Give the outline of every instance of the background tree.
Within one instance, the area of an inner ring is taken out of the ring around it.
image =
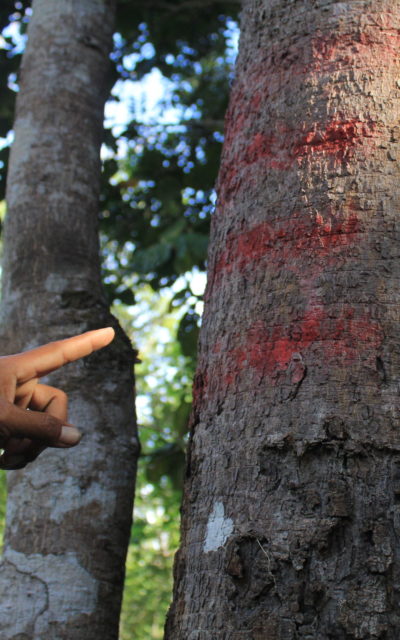
[[[113,322],[101,288],[97,223],[100,176],[99,150],[102,138],[103,108],[108,91],[107,64],[111,44],[114,3],[99,0],[93,2],[34,0],[27,47],[22,62],[12,150],[7,183],[8,210],[4,239],[2,314],[2,353],[12,352]],[[51,450],[28,469],[10,473],[5,549],[1,572],[0,629],[4,638],[117,638],[125,559],[131,521],[135,465],[138,449],[134,426],[132,349],[120,330],[117,341],[108,351],[55,375],[56,384],[67,391],[71,401],[70,418],[86,432],[81,446],[69,456]]]
[[[226,139],[219,180],[219,203],[213,222],[205,313],[201,336],[183,513],[182,544],[175,565],[176,587],[165,636],[172,640],[237,639],[397,639],[400,627],[397,597],[399,586],[398,522],[399,430],[398,378],[400,353],[398,336],[399,200],[398,88],[400,7],[398,0],[348,2],[269,0],[245,0],[236,77],[227,117]]]
[[[240,4],[235,2],[204,3],[195,9],[197,19],[193,24],[193,7],[190,2],[162,2],[157,7],[129,2],[118,2],[113,54],[116,85],[112,92],[113,111],[109,103],[107,113],[119,113],[126,95],[153,77],[164,86],[163,102],[148,116],[139,96],[132,105],[132,111],[107,130],[104,138],[101,230],[103,270],[109,301],[114,300],[113,311],[140,348],[142,362],[138,379],[143,451],[140,467],[136,521],[131,537],[121,630],[121,638],[161,638],[164,617],[170,597],[170,564],[177,538],[180,480],[187,425],[201,301],[189,275],[191,267],[204,268],[210,214],[213,204],[213,188],[219,159],[223,122],[234,55],[234,18]],[[4,44],[0,50],[1,72],[2,136],[6,135],[12,125],[11,114],[18,81],[18,66],[30,17],[29,2],[2,2]],[[8,149],[6,145],[0,153],[6,163]],[[157,598],[150,597],[152,590],[157,590]],[[132,306],[134,291],[137,305]]]

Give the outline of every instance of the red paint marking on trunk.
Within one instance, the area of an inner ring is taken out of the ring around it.
[[[370,24],[362,31],[357,27],[354,32],[340,33],[333,31],[319,33],[291,46],[272,46],[262,60],[256,59],[246,69],[246,73],[239,76],[232,89],[230,103],[227,111],[225,131],[226,147],[230,149],[232,140],[241,132],[246,136],[250,134],[254,124],[259,118],[263,120],[263,107],[272,94],[279,92],[284,87],[295,82],[304,82],[304,76],[315,76],[314,80],[336,71],[345,72],[349,69],[375,69],[377,65],[400,64],[400,35],[398,19],[388,12],[374,13]]]
[[[364,122],[357,119],[329,121],[325,127],[316,127],[306,132],[301,128],[296,130],[290,129],[283,123],[276,123],[276,132],[258,132],[253,135],[249,143],[244,136],[244,132],[235,127],[237,137],[234,144],[231,140],[223,157],[218,184],[219,199],[220,203],[228,200],[237,190],[243,181],[248,185],[254,178],[254,171],[265,173],[271,170],[286,171],[292,167],[296,168],[310,158],[318,157],[318,161],[325,157],[331,161],[339,163],[349,162],[357,148],[365,156],[375,145],[375,140],[378,136],[376,124],[372,121]]]
[[[368,138],[372,138],[376,129],[375,123],[371,122],[367,123],[355,119],[347,121],[331,121],[323,131],[316,129],[307,133],[294,145],[294,155],[300,159],[308,155],[320,154],[334,156],[337,160],[342,162],[349,157],[352,149],[357,145],[363,146],[364,151],[368,149]]]
[[[338,317],[330,318],[322,307],[309,309],[301,320],[286,327],[278,326],[269,331],[262,323],[257,322],[247,332],[244,337],[244,343],[229,352],[219,366],[223,369],[224,386],[234,384],[239,375],[244,371],[255,372],[261,379],[265,374],[274,384],[281,373],[286,371],[294,354],[301,352],[306,363],[307,351],[311,346],[319,352],[321,367],[328,366],[334,361],[343,365],[350,365],[362,356],[370,355],[372,362],[383,338],[379,324],[366,316],[357,316],[354,309],[348,306],[342,309]],[[243,336],[237,336],[239,341]]]
[[[390,20],[386,15],[385,25],[379,26],[371,26],[362,32],[323,35],[313,38],[311,42],[311,54],[314,70],[326,69],[328,70],[339,65],[344,69],[351,66],[353,68],[370,65],[374,68],[377,62],[386,66],[399,63],[398,56],[400,41],[400,34],[398,29],[390,24]]]
[[[279,135],[271,134],[256,133],[247,147],[244,149],[242,161],[244,165],[252,165],[263,160],[263,168],[282,170],[288,170],[295,159],[290,157],[290,141],[292,134],[282,124],[276,127],[281,130]]]
[[[297,170],[299,164],[312,161],[314,157],[331,162],[345,162],[356,152],[365,154],[373,147],[380,134],[374,122],[363,122],[344,113],[321,129],[291,131],[283,122],[277,135],[276,128],[266,131],[262,129],[268,109],[263,107],[273,94],[279,92],[291,82],[303,82],[305,76],[313,76],[313,82],[321,82],[333,73],[376,68],[378,60],[386,65],[399,65],[400,31],[392,25],[390,17],[384,17],[361,33],[320,35],[288,51],[273,50],[268,59],[249,67],[236,85],[227,115],[226,140],[219,182],[220,205],[232,197],[242,184],[248,186],[255,171],[265,173],[270,170]],[[238,375],[248,370],[270,378],[272,383],[285,372],[294,353],[300,351],[306,355],[310,348],[319,351],[322,367],[339,360],[347,366],[364,356],[374,358],[383,338],[379,325],[366,315],[357,317],[355,310],[348,306],[332,319],[321,306],[313,305],[309,298],[310,307],[298,323],[269,329],[262,323],[255,323],[244,336],[230,336],[237,346],[225,352],[220,343],[213,356],[210,377],[229,385],[234,384]],[[353,245],[361,230],[357,213],[350,208],[343,216],[336,216],[329,212],[321,212],[312,220],[295,214],[284,226],[263,223],[252,229],[228,235],[225,248],[217,257],[211,274],[220,282],[224,274],[274,265],[290,269],[300,276],[313,279],[324,270],[321,266],[305,268],[301,256],[306,250],[314,258],[324,258],[325,265],[335,261],[344,246]]]
[[[231,142],[241,131],[247,136],[257,119],[264,120],[263,115],[264,106],[273,94],[279,92],[284,87],[295,82],[304,82],[304,76],[314,76],[316,81],[326,73],[330,74],[335,71],[345,72],[349,69],[374,69],[379,65],[391,63],[399,65],[400,31],[390,15],[381,14],[375,16],[375,20],[380,20],[381,24],[371,25],[363,31],[357,30],[350,33],[341,33],[329,32],[317,35],[288,48],[272,46],[267,57],[261,60],[255,59],[254,63],[246,67],[246,73],[238,77],[232,89],[230,102],[226,116],[225,135],[227,147],[231,147]]]
[[[221,163],[222,169],[219,181],[220,204],[234,195],[242,181],[241,168],[263,160],[263,169],[288,170],[294,158],[301,159],[319,151],[342,162],[346,159],[348,147],[353,148],[363,139],[370,137],[371,124],[353,120],[349,114],[343,114],[337,122],[327,123],[325,131],[297,132],[291,130],[291,122],[286,127],[287,134],[275,131],[279,123],[285,130],[285,123],[275,122],[271,131],[262,131],[272,96],[280,92],[290,84],[297,83],[299,88],[307,77],[313,78],[313,82],[323,84],[325,77],[328,83],[335,72],[348,73],[357,70],[376,70],[378,63],[388,69],[393,65],[400,66],[400,35],[397,18],[388,12],[374,13],[370,23],[362,30],[358,27],[352,32],[347,33],[329,32],[317,34],[301,41],[297,45],[272,47],[261,60],[257,60],[246,68],[246,73],[239,76],[233,88],[226,117],[224,150]],[[362,132],[363,125],[367,129]]]
[[[240,233],[232,233],[228,235],[224,248],[217,257],[215,262],[210,272],[210,285],[207,292],[208,297],[211,285],[218,286],[221,282],[224,274],[239,273],[247,269],[254,269],[276,266],[282,266],[300,275],[304,270],[303,265],[299,260],[305,253],[308,257],[312,256],[315,260],[325,258],[325,265],[337,258],[339,253],[355,242],[357,234],[361,231],[359,220],[354,210],[347,215],[332,215],[331,211],[326,214],[317,213],[314,218],[294,214],[290,219],[283,221],[275,226],[268,222],[264,222]]]

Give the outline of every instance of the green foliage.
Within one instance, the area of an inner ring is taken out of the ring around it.
[[[193,306],[189,311],[184,314],[181,320],[177,334],[177,338],[181,346],[183,354],[189,357],[191,357],[193,353],[197,348],[197,343],[198,339],[200,316],[194,311]]]
[[[154,485],[145,484],[142,469],[138,478],[139,485],[136,495],[136,506],[135,519],[127,558],[125,587],[120,629],[120,640],[155,640],[162,639],[165,615],[171,599],[173,554],[178,544],[179,534],[179,514],[178,503],[179,497],[167,481],[162,484],[162,491],[154,492]]]
[[[121,640],[145,640],[162,638],[165,615],[171,599],[173,556],[179,541],[179,509],[184,463],[184,453],[188,420],[191,406],[191,382],[193,374],[193,360],[184,357],[174,336],[177,331],[182,311],[179,307],[169,312],[169,296],[162,293],[155,294],[147,284],[137,288],[137,303],[135,309],[127,310],[123,305],[116,305],[113,310],[128,333],[140,346],[140,357],[142,364],[137,367],[137,381],[139,425],[143,454],[139,462],[134,522],[128,556],[120,636]]]
[[[192,1],[144,2],[134,9],[129,1],[119,2],[114,54],[115,77],[138,81],[156,69],[165,85],[165,96],[159,110],[159,122],[140,119],[140,115],[134,110],[131,121],[119,135],[126,150],[122,159],[118,160],[118,144],[113,143],[111,131],[107,133],[109,156],[104,165],[101,228],[108,242],[112,241],[114,256],[118,261],[123,253],[127,271],[137,273],[140,281],[149,282],[155,290],[173,284],[179,276],[195,267],[205,269],[205,264],[210,217],[214,201],[214,186],[220,158],[224,114],[227,104],[232,65],[228,44],[232,19],[238,9],[238,3],[205,2],[196,4],[194,21]],[[105,278],[112,277],[111,269],[105,268]],[[105,253],[110,250],[110,245],[103,245]],[[117,288],[122,283],[116,280]]]

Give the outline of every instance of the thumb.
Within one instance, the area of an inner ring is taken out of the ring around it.
[[[0,441],[5,442],[11,438],[27,438],[33,440],[40,440],[49,445],[59,447],[69,447],[78,444],[82,436],[76,427],[68,424],[64,424],[61,420],[48,413],[22,409],[0,398]]]

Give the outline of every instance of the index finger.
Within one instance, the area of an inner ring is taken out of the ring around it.
[[[19,383],[25,382],[34,378],[39,378],[46,375],[68,363],[72,362],[88,355],[108,345],[114,337],[115,333],[113,328],[108,327],[102,329],[91,331],[69,338],[49,343],[43,346],[18,354],[8,357],[9,361],[13,361],[12,371],[16,376]]]

